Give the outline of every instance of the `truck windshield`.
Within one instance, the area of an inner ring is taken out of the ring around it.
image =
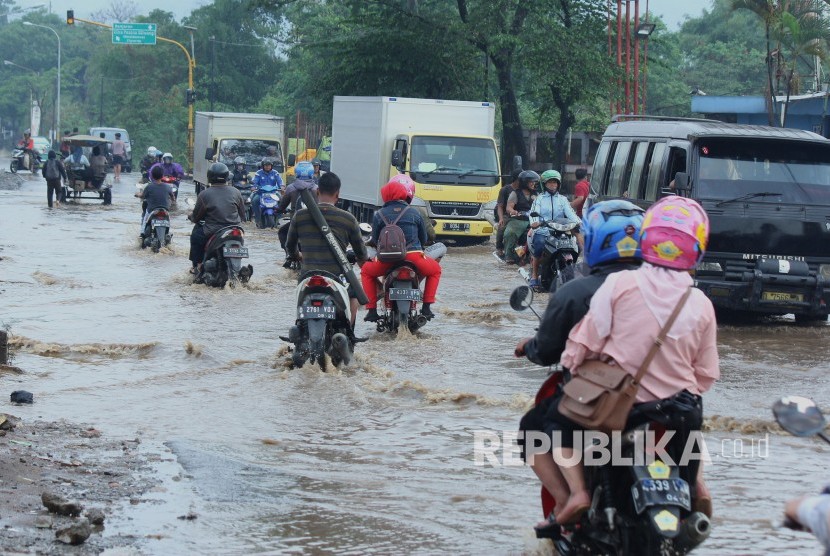
[[[492,186],[499,182],[499,173],[495,145],[492,140],[481,138],[425,136],[414,136],[412,140],[411,148],[410,171],[415,181],[422,183],[435,183],[482,186]]]
[[[275,170],[283,166],[283,157],[279,143],[276,141],[249,139],[226,139],[221,141],[219,149],[218,161],[226,164],[229,168],[233,167],[233,161],[236,157],[240,156],[244,158],[248,167],[257,167],[264,157],[269,157],[273,159]]]
[[[811,143],[805,142],[731,138],[727,140],[716,140],[708,139],[699,143],[697,151],[699,160],[695,186],[697,198],[725,201],[736,200],[754,203],[777,203],[830,205],[830,145],[819,142]]]

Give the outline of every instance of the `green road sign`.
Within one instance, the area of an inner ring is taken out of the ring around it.
[[[156,24],[140,23],[114,23],[112,27],[112,44],[125,44],[132,45],[137,44],[156,45]]]

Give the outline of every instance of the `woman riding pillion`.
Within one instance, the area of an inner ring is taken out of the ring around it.
[[[515,250],[520,241],[527,232],[530,220],[529,214],[533,203],[533,196],[540,176],[535,172],[529,170],[519,173],[519,186],[518,190],[511,192],[508,198],[506,206],[506,213],[509,218],[504,231],[504,261],[521,264],[520,257],[516,254]]]
[[[530,212],[537,212],[540,217],[531,217],[530,221],[531,233],[528,243],[530,248],[532,269],[530,287],[536,287],[540,286],[539,275],[540,261],[544,251],[545,242],[550,233],[548,227],[540,227],[540,219],[552,221],[558,218],[564,218],[577,224],[582,223],[565,196],[560,194],[561,182],[561,174],[555,170],[547,170],[542,175],[540,180],[544,190],[533,202]]]
[[[381,231],[386,225],[394,222],[404,232],[407,253],[405,259],[415,267],[418,275],[426,279],[421,309],[421,313],[428,318],[435,317],[430,308],[434,302],[441,275],[441,265],[436,261],[424,255],[423,247],[428,238],[427,228],[419,211],[409,205],[407,200],[411,198],[409,191],[414,190],[412,181],[407,175],[399,174],[390,180],[381,190],[381,195],[385,205],[376,212],[374,217],[371,243],[376,245]],[[361,280],[368,299],[365,321],[375,322],[380,319],[376,309],[377,303],[377,279],[384,276],[396,263],[387,263],[373,260],[364,264],[361,270]]]
[[[592,298],[588,313],[570,333],[561,362],[575,377],[584,361],[601,356],[612,361],[631,375],[636,375],[656,337],[687,291],[691,293],[642,379],[626,429],[656,419],[656,413],[667,416],[667,430],[699,431],[703,420],[701,394],[709,389],[720,374],[716,340],[716,322],[712,302],[699,290],[693,288],[693,280],[689,273],[704,256],[710,226],[707,215],[694,200],[669,195],[651,206],[646,213],[640,234],[643,265],[636,270],[618,272],[609,276]],[[532,467],[549,492],[557,499],[555,518],[559,524],[575,523],[590,506],[591,498],[587,491],[581,461],[574,463],[574,431],[581,428],[558,411],[561,398],[556,398],[545,413],[543,430],[554,442],[552,453],[535,455]],[[693,460],[681,474],[691,484],[697,476],[697,485],[692,492],[696,510],[711,514],[711,499],[703,484],[698,460]],[[674,438],[684,443],[686,438]]]

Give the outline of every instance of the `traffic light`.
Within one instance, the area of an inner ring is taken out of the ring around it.
[[[196,92],[192,89],[187,89],[186,92],[185,102],[185,106],[190,105],[195,103],[196,99]]]
[[[74,25],[74,10],[67,10],[67,14],[66,21],[68,25]]]

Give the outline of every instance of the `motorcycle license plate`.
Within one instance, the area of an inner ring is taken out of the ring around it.
[[[303,306],[299,308],[299,319],[336,319],[336,308],[331,306]]]
[[[169,221],[165,220],[153,220],[151,225],[154,227],[169,227],[170,225]]]
[[[248,258],[248,248],[240,247],[223,247],[223,256],[229,258]]]
[[[466,223],[443,223],[443,231],[464,232],[468,232],[470,229],[470,224]]]
[[[388,298],[393,301],[401,300],[416,301],[421,301],[422,297],[422,292],[418,289],[396,288],[390,288]]]
[[[640,514],[648,507],[658,505],[665,505],[678,506],[687,510],[691,509],[689,484],[684,480],[679,478],[661,479],[655,479],[645,478],[637,481],[631,488],[636,512]]]

